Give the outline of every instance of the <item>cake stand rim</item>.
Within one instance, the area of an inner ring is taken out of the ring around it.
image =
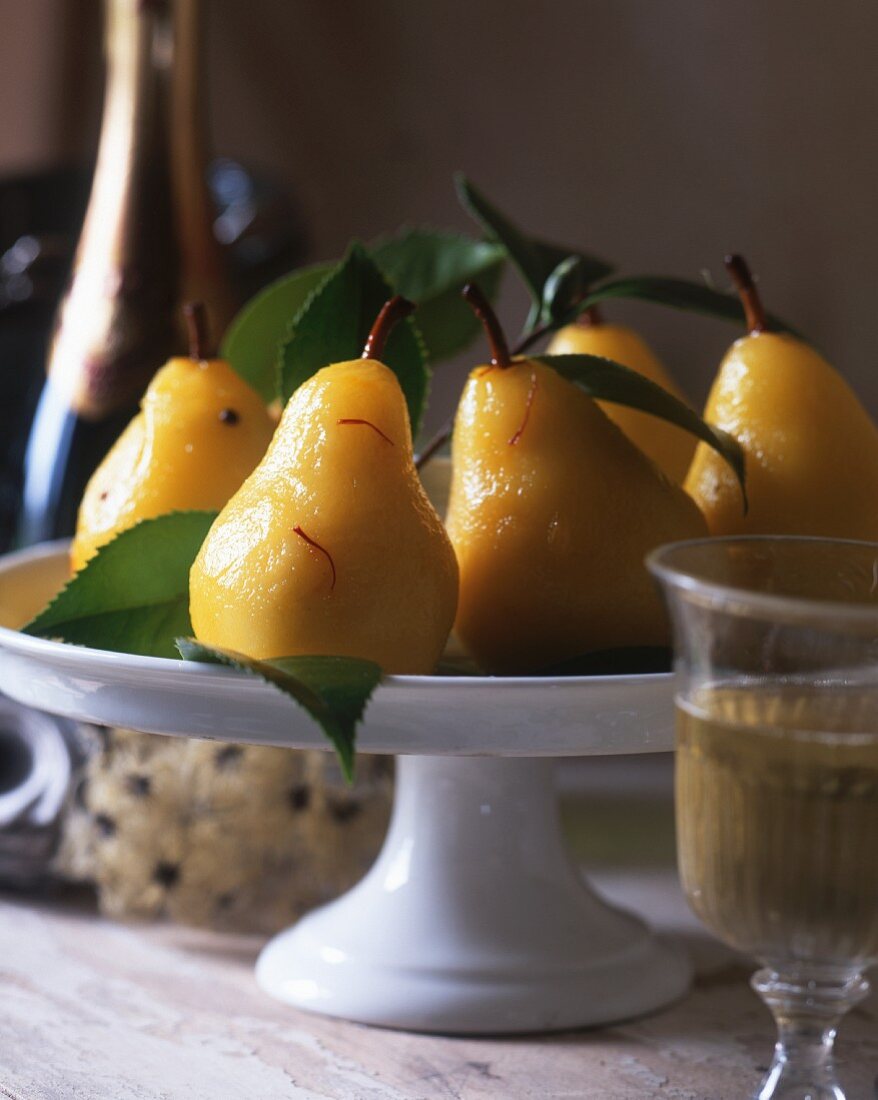
[[[171,672],[182,667],[201,675],[240,681],[241,674],[230,668],[173,658],[145,656],[72,644],[25,634],[20,630],[0,624],[0,647],[27,656],[42,656],[80,665],[93,658],[117,668],[133,671],[153,668],[158,672]],[[587,684],[613,686],[667,683],[673,679],[673,672],[656,673],[578,675],[556,676],[436,675],[384,674],[379,688],[427,687],[444,689],[453,687],[474,690],[488,686],[495,687],[502,683],[505,687],[532,690],[537,684],[546,688],[569,687],[583,687]],[[48,542],[0,555],[0,581],[9,569],[66,554],[70,541],[65,539]]]
[[[672,672],[616,676],[516,677],[464,676],[387,676],[374,692],[358,731],[358,747],[366,753],[519,757],[595,756],[668,751],[673,748]],[[330,747],[314,721],[273,686],[232,669],[169,658],[148,657],[98,650],[30,636],[8,626],[0,626],[0,687],[19,702],[81,721],[140,729],[145,732],[306,749]],[[9,575],[67,553],[63,540],[0,556],[0,588]]]

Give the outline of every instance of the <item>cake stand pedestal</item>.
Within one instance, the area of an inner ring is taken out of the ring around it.
[[[297,1007],[371,1024],[418,1031],[468,1034],[538,1032],[608,1023],[655,1010],[683,995],[690,980],[690,964],[677,947],[660,939],[639,918],[608,905],[591,890],[570,859],[560,831],[552,757],[666,750],[672,746],[672,688],[670,675],[641,676],[495,679],[486,677],[387,677],[371,700],[359,736],[359,750],[397,755],[397,785],[390,829],[377,862],[357,886],[272,939],[258,957],[256,979],[268,993]],[[311,749],[327,747],[310,718],[271,686],[224,668],[91,650],[28,637],[16,630],[61,585],[66,569],[65,547],[52,544],[0,559],[0,690],[19,701],[76,720],[172,735]]]
[[[383,849],[367,876],[343,897],[309,915],[271,941],[258,958],[257,979],[268,992],[289,1003],[364,1022],[424,1031],[466,1033],[541,1031],[603,1023],[645,1013],[679,997],[688,984],[688,965],[671,946],[659,940],[640,920],[608,906],[593,893],[572,864],[560,833],[551,760],[402,756],[397,758],[397,786],[392,821]]]

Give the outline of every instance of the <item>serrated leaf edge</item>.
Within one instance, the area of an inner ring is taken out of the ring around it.
[[[330,705],[317,692],[291,673],[279,668],[272,661],[262,661],[223,647],[210,646],[196,638],[176,638],[176,644],[183,660],[193,663],[214,663],[224,665],[244,674],[255,676],[305,709],[311,718],[319,725],[336,752],[344,775],[348,783],[353,782],[356,733],[357,726],[361,722],[372,693],[367,698],[359,712],[352,720],[350,745]],[[296,687],[297,694],[278,683],[270,673],[286,678]],[[196,651],[207,652],[212,656],[207,660],[194,655]]]
[[[347,258],[347,252],[344,257],[331,266],[322,281],[313,288],[296,314],[288,323],[285,333],[278,343],[275,360],[275,399],[284,405],[289,398],[284,395],[284,364],[286,348],[293,336],[296,326],[319,295],[324,291],[330,280]]]
[[[41,617],[49,612],[73,584],[77,582],[99,557],[104,550],[143,526],[163,520],[171,516],[188,515],[211,516],[215,519],[219,512],[211,510],[189,509],[176,509],[158,516],[145,518],[119,532],[99,548],[95,555],[79,570],[73,574],[34,618],[20,628],[20,632],[35,637],[46,637],[41,633],[37,633],[32,629]],[[137,611],[156,604],[142,604],[123,608],[109,609],[115,612]],[[94,614],[108,614],[108,610]]]
[[[258,291],[244,303],[232,319],[224,334],[220,347],[220,357],[225,359],[239,377],[256,391],[264,401],[263,395],[253,382],[238,371],[229,352],[229,343],[239,326],[249,319],[252,313],[260,307],[265,298],[274,292],[283,284],[290,280],[322,267],[327,267],[332,270],[333,262],[322,261],[317,263],[304,265],[278,277]],[[276,391],[276,359],[273,370]],[[279,395],[275,391],[274,400]]]
[[[377,262],[372,256],[367,246],[359,239],[354,239],[350,243],[343,257],[329,271],[324,279],[310,294],[288,327],[287,332],[279,346],[275,370],[276,375],[277,399],[285,404],[293,395],[285,396],[283,380],[284,360],[286,348],[294,333],[295,329],[319,295],[324,292],[329,282],[353,255],[359,254],[372,263],[384,282],[389,297],[396,293],[392,284]],[[419,430],[429,401],[433,373],[428,348],[414,317],[409,316],[400,323],[407,326],[413,335],[421,356],[425,377],[423,398],[417,424],[411,422],[410,427],[413,439]]]

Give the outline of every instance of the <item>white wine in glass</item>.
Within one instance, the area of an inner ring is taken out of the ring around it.
[[[681,544],[658,551],[651,566],[665,584],[674,621],[678,694],[676,793],[679,868],[683,886],[694,912],[724,941],[755,956],[764,965],[752,982],[775,1016],[779,1034],[773,1062],[756,1095],[759,1100],[845,1100],[833,1060],[833,1043],[841,1016],[869,993],[863,972],[878,959],[878,605],[873,577],[878,576],[878,546],[821,540],[752,538]]]

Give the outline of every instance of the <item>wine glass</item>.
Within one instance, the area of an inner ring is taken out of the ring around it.
[[[647,561],[664,588],[674,625],[677,716],[676,804],[680,874],[686,895],[696,914],[724,941],[755,956],[762,965],[751,983],[773,1013],[779,1031],[774,1059],[756,1094],[757,1100],[845,1100],[833,1060],[834,1039],[841,1017],[869,993],[864,971],[878,960],[878,544],[786,536],[697,540],[661,547]]]

